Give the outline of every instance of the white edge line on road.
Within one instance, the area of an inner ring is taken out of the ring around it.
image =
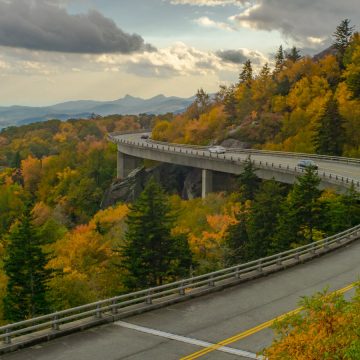
[[[195,339],[173,334],[153,329],[121,321],[114,322],[114,324],[119,326],[141,332],[161,337],[173,340],[190,344],[206,348],[215,345],[215,344]],[[262,359],[264,358],[253,353],[224,346],[219,348],[215,350],[241,356],[250,359]]]

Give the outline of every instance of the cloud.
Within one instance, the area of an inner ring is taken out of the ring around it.
[[[54,0],[0,0],[0,45],[10,47],[49,51],[72,53],[121,53],[125,54],[147,50],[155,50],[152,46],[145,43],[144,39],[139,35],[126,33],[118,27],[113,20],[105,17],[99,12],[91,9],[87,14],[71,15],[61,6],[64,1]]]
[[[349,18],[355,23],[360,21],[360,8],[357,0],[347,0],[341,3],[337,0],[303,0],[299,1],[279,0],[250,0],[243,12],[230,18],[241,27],[270,31],[277,30],[283,34],[285,38],[295,41],[299,45],[312,47],[316,47],[327,45],[333,32],[342,19]]]
[[[220,30],[235,31],[235,28],[232,26],[226,23],[222,22],[218,22],[211,19],[205,16],[193,20],[197,23],[197,24],[204,27],[222,29]]]
[[[196,49],[181,42],[178,42],[169,47],[161,49],[155,52],[147,52],[140,54],[134,54],[125,58],[114,55],[102,55],[98,57],[96,61],[102,64],[109,71],[120,71],[125,67],[127,72],[144,77],[168,78],[177,76],[204,75],[216,74],[220,71],[238,71],[238,67],[234,63],[225,62],[213,52],[207,52]]]
[[[243,64],[246,60],[250,59],[253,65],[259,65],[259,66],[264,64],[269,61],[268,60],[261,52],[253,50],[245,49],[239,49],[235,50],[232,49],[228,50],[220,50],[216,52],[216,54],[219,58],[225,62],[235,64]]]
[[[124,54],[111,53],[103,54],[83,54],[61,53],[12,48],[0,47],[0,67],[2,76],[9,76],[18,75],[29,76],[33,75],[46,77],[57,76],[66,73],[84,73],[103,74],[110,73],[135,75],[140,78],[147,78],[168,79],[181,76],[185,77],[194,76],[211,76],[220,78],[229,77],[239,72],[239,65],[247,59],[251,59],[255,70],[268,61],[263,54],[257,51],[246,49],[211,51],[203,51],[187,45],[181,42],[177,42],[166,48],[161,48],[156,51],[146,51],[142,53]]]
[[[171,3],[175,5],[183,5],[202,6],[206,6],[210,7],[219,6],[234,5],[238,4],[242,2],[241,0],[171,0]]]
[[[248,59],[242,50],[221,50],[216,53],[216,55],[222,59],[223,61],[232,63],[237,64],[241,64],[243,63]]]
[[[168,77],[172,76],[201,75],[205,75],[219,70],[223,68],[217,56],[210,52],[205,52],[188,46],[180,41],[170,47],[158,50],[158,52],[139,54],[133,56],[128,63],[128,70],[143,76],[151,76]]]

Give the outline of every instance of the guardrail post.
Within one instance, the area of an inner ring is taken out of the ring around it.
[[[235,274],[235,278],[239,279],[240,277],[240,273],[239,269],[240,271],[239,267],[236,267]]]
[[[12,336],[8,335],[4,338],[4,343],[7,344],[11,344],[11,337]],[[6,329],[6,334],[9,334],[10,333],[10,329]]]
[[[213,279],[213,277],[212,275],[208,284],[209,287],[214,287],[215,285],[215,283]]]
[[[328,240],[326,238],[324,241],[324,247],[325,249],[329,248]]]
[[[147,294],[146,300],[146,304],[150,305],[151,303],[152,305],[152,292],[150,289]]]
[[[59,318],[57,314],[55,314],[52,320],[52,328],[54,331],[58,331],[59,329],[59,325],[58,320]]]
[[[278,256],[277,259],[276,263],[279,267],[280,266],[282,265],[281,256]]]
[[[116,306],[116,300],[113,300],[112,303],[112,307],[111,311],[113,315],[116,315],[118,312],[118,310]]]
[[[296,251],[295,256],[296,261],[299,261],[300,257],[298,251],[297,253]]]
[[[95,317],[98,319],[102,317],[101,310],[101,306],[98,304],[96,307],[96,313]]]
[[[262,264],[262,260],[260,260],[259,259],[258,264],[257,270],[261,273],[263,272]]]
[[[179,294],[183,296],[184,294],[185,296],[185,289],[184,282],[182,282],[179,289]]]
[[[310,254],[315,254],[315,243],[313,243],[310,251],[312,253]]]

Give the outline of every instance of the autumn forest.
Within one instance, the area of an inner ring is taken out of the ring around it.
[[[206,199],[184,200],[176,187],[168,186],[165,190],[152,178],[134,203],[119,202],[111,207],[103,206],[104,196],[116,177],[116,146],[105,137],[108,133],[151,128],[153,140],[202,145],[220,144],[227,139],[234,139],[247,148],[333,155],[360,158],[360,37],[348,20],[344,20],[334,32],[334,46],[313,57],[303,55],[299,49],[277,48],[274,65],[266,64],[257,71],[249,59],[240,69],[238,83],[220,87],[216,94],[208,94],[200,88],[193,104],[180,114],[92,117],[91,119],[53,120],[3,129],[0,133],[0,323],[4,324],[63,309],[241,263],[307,244],[360,224],[360,194],[353,189],[341,195],[331,190],[319,190],[320,181],[314,169],[308,168],[293,186],[278,183],[273,180],[263,181],[256,176],[256,169],[249,159],[243,173],[235,179],[235,190],[210,194]],[[278,342],[265,353],[272,359],[292,358],[291,352],[297,336],[311,343],[311,337],[299,325],[302,320],[313,332],[318,328],[308,318],[330,316],[341,331],[349,320],[348,311],[357,313],[355,321],[359,324],[359,298],[347,303],[341,296],[326,295],[305,300],[306,314],[277,325]],[[355,359],[360,352],[360,346],[353,343],[354,333],[348,330],[342,343],[343,353],[331,358]],[[339,314],[323,313],[315,306],[322,300],[331,310],[333,305],[339,308]],[[294,343],[287,343],[284,335],[289,327],[295,331]],[[37,293],[28,283],[29,272],[37,279]],[[145,168],[156,167],[158,164],[144,163]],[[161,250],[153,241],[161,238]],[[304,356],[295,359],[311,359]],[[144,228],[151,229],[145,234]]]

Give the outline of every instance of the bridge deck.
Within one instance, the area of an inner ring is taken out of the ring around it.
[[[119,152],[136,157],[169,163],[229,173],[238,174],[242,172],[242,166],[236,162],[246,160],[251,153],[251,159],[255,161],[258,169],[258,175],[265,179],[269,179],[273,177],[277,180],[289,183],[293,183],[296,177],[301,172],[301,168],[295,168],[300,158],[306,158],[306,155],[302,155],[296,156],[296,154],[289,155],[285,152],[284,155],[274,152],[263,153],[241,152],[229,149],[225,154],[211,154],[206,148],[177,145],[172,144],[168,145],[152,142],[146,139],[141,139],[141,133],[136,134],[127,134],[112,136],[111,140],[117,143]],[[315,161],[319,167],[318,171],[321,178],[323,187],[332,187],[343,190],[349,187],[349,183],[346,183],[346,178],[355,182],[357,191],[360,191],[360,162],[349,163],[334,161],[324,158],[316,158]],[[338,176],[339,180],[344,178],[344,182],[338,181],[334,181],[334,176]]]

